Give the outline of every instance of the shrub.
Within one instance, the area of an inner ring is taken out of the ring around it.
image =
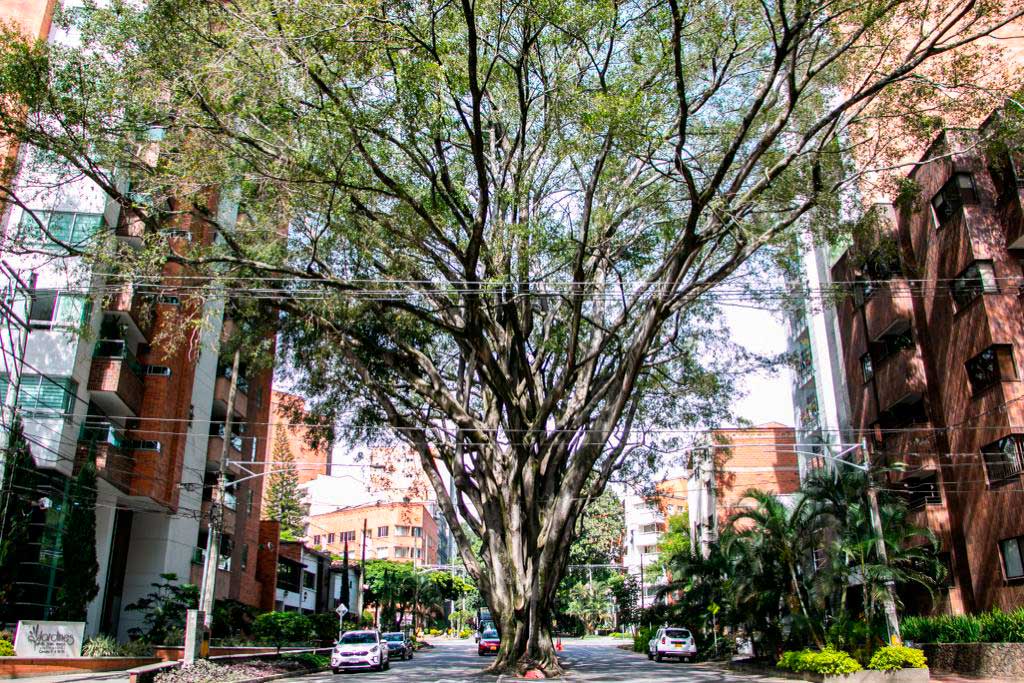
[[[9,656],[14,657],[15,653],[13,645],[9,637],[5,632],[0,635],[0,656],[5,657]]]
[[[122,653],[122,649],[116,639],[108,635],[98,635],[85,642],[82,649],[82,655],[88,657],[109,657],[120,656]]]
[[[861,669],[860,664],[847,653],[827,647],[821,651],[806,650],[784,652],[776,664],[777,668],[797,672],[809,672],[824,675],[840,675],[853,673]]]
[[[981,630],[981,637],[984,642],[1024,642],[1024,608],[1019,608],[1011,612],[1004,612],[998,609],[982,614],[979,618]]]
[[[918,649],[901,646],[887,646],[881,648],[874,653],[868,665],[869,669],[884,671],[890,671],[908,668],[927,668],[927,660],[923,652]]]
[[[467,639],[472,635],[472,631],[468,628],[464,628],[459,632],[458,637],[462,639]]]
[[[329,657],[311,652],[300,652],[302,653],[288,654],[281,658],[287,661],[292,661],[297,663],[304,668],[312,670],[321,669],[328,667],[330,663]]]
[[[608,636],[614,638],[621,638],[623,637],[623,633],[619,632],[612,632],[608,634]]]
[[[441,635],[441,631],[439,629],[435,628],[430,628],[428,631],[428,635],[433,636],[437,636]]]
[[[253,623],[253,631],[257,637],[273,644],[279,648],[286,643],[306,643],[313,635],[313,623],[307,616],[294,612],[268,612],[258,616]]]
[[[634,637],[633,648],[633,652],[645,653],[647,652],[650,639],[656,634],[656,629],[647,627],[638,628]]]
[[[152,655],[152,645],[141,639],[135,639],[127,642],[121,649],[124,656],[133,657],[148,657]]]
[[[340,628],[340,624],[338,616],[333,613],[326,612],[314,614],[309,617],[312,623],[312,626],[316,639],[322,642],[332,642],[338,639]]]

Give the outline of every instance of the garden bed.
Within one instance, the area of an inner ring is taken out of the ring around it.
[[[880,671],[864,669],[850,674],[834,675],[824,675],[807,672],[792,672],[780,669],[771,664],[761,660],[736,660],[728,664],[728,668],[735,670],[780,678],[810,681],[817,683],[927,683],[930,678],[929,668],[910,668],[893,671]]]
[[[181,661],[164,662],[134,669],[129,672],[130,683],[254,683],[292,675],[302,671],[309,672],[328,670],[331,648],[284,651],[279,655],[275,652],[270,653],[238,654],[213,657],[207,660],[200,660],[186,668]],[[314,657],[321,657],[322,661],[314,661]]]

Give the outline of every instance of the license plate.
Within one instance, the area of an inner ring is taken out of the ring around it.
[[[496,651],[497,649],[497,647],[495,646],[489,646],[489,649],[493,651]]]
[[[673,646],[677,649],[682,649],[683,645],[678,643]]]

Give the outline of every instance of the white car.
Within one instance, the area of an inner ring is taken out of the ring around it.
[[[335,646],[331,656],[331,668],[335,674],[348,669],[367,669],[379,671],[389,670],[390,662],[387,644],[383,642],[378,630],[363,630],[345,632]]]
[[[690,631],[683,628],[666,627],[658,630],[654,637],[649,641],[648,652],[648,658],[661,662],[664,658],[671,657],[686,661],[692,661],[697,652],[695,641]]]

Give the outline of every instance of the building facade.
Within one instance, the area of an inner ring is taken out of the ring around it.
[[[844,333],[844,357],[855,428],[871,442],[877,462],[901,463],[903,471],[890,475],[892,488],[906,496],[918,524],[931,528],[938,536],[950,570],[949,587],[935,606],[922,599],[916,608],[956,612],[1018,607],[1024,600],[1024,520],[1018,499],[1024,467],[1024,390],[1018,370],[1024,353],[1024,307],[1021,300],[1022,262],[1021,158],[995,147],[979,145],[975,132],[947,130],[926,152],[905,186],[914,190],[895,205],[877,207],[886,229],[878,245],[855,245],[832,270],[835,280],[856,283],[849,297],[838,307]]]
[[[660,537],[667,531],[670,517],[687,513],[691,542],[705,549],[718,538],[719,532],[729,521],[730,516],[748,507],[752,502],[744,495],[750,489],[755,488],[787,498],[798,490],[800,483],[800,461],[794,428],[774,423],[755,427],[714,430],[706,444],[690,450],[686,469],[682,476],[660,481],[652,495],[629,494],[625,496],[625,554],[623,562],[627,573],[641,578],[645,605],[652,605],[667,577],[650,568],[658,566]]]
[[[221,458],[226,454],[232,481],[259,471],[265,454],[272,371],[239,372],[237,400],[229,407],[230,361],[221,351],[235,330],[223,300],[190,297],[185,286],[190,274],[183,266],[167,262],[158,275],[141,284],[118,276],[115,263],[94,268],[56,243],[138,249],[144,240],[164,239],[170,252],[214,241],[213,231],[182,204],[156,235],[86,179],[66,178],[24,147],[17,151],[14,181],[26,206],[1,206],[0,230],[7,259],[24,283],[14,288],[24,297],[27,343],[4,343],[5,367],[18,369],[0,378],[0,391],[5,397],[17,381],[17,407],[36,469],[50,476],[57,490],[90,460],[98,469],[96,525],[99,594],[88,607],[87,634],[103,632],[125,637],[142,617],[124,608],[149,594],[162,575],[173,574],[181,583],[195,578],[205,547],[212,489]],[[260,590],[255,574],[262,487],[257,478],[230,487],[216,594],[257,606]],[[53,609],[54,590],[34,588],[44,576],[48,585],[61,580],[61,550],[50,541],[60,527],[63,503],[60,497],[32,531],[35,541],[21,550],[26,568],[22,603],[14,611],[26,618],[46,618]],[[36,35],[55,41],[69,40],[63,29],[49,26],[55,2],[23,0],[0,7],[0,20],[13,9],[21,23],[31,20]],[[238,212],[232,199],[211,190],[205,198],[229,222]],[[159,130],[154,129],[143,153],[154,159],[159,155]],[[223,426],[229,409],[236,424],[227,436]]]
[[[435,521],[436,509],[433,503],[414,502],[410,503],[382,503],[342,508],[332,512],[309,517],[309,541],[312,546],[337,556],[341,555],[347,542],[352,563],[364,558],[412,562],[418,566],[440,565],[438,553],[440,542],[438,525]]]

